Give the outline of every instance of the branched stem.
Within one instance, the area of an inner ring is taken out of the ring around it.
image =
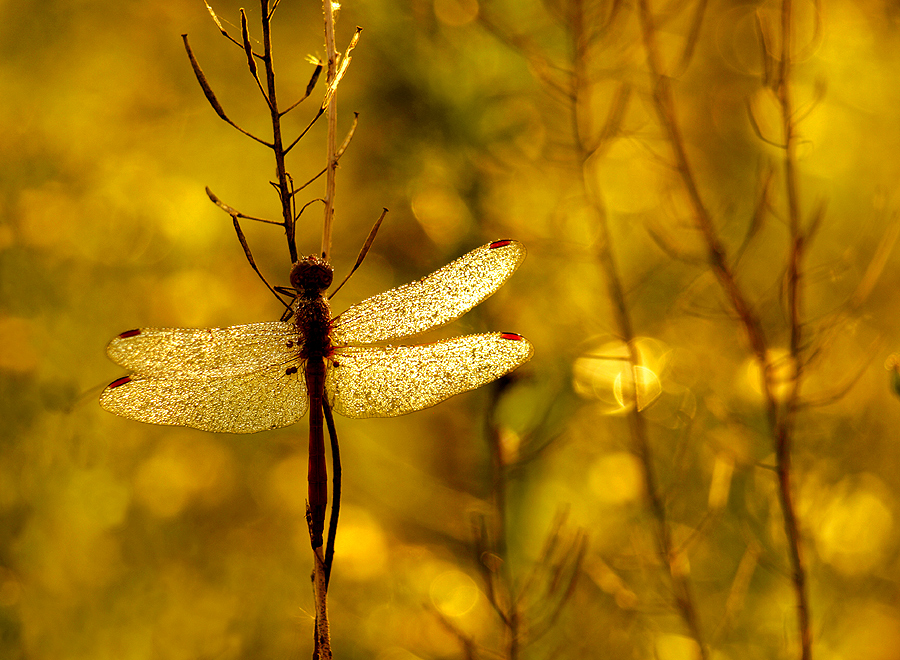
[[[792,0],[783,0],[781,16],[782,49],[778,82],[778,96],[780,101],[784,148],[784,171],[790,234],[790,244],[787,280],[787,299],[790,327],[790,351],[794,372],[784,407],[777,424],[775,436],[780,498],[783,512],[785,531],[788,542],[794,588],[797,600],[797,612],[802,660],[812,660],[812,642],[806,574],[802,550],[802,541],[793,498],[791,459],[792,446],[800,391],[802,364],[801,346],[802,340],[802,262],[804,255],[804,234],[801,224],[795,153],[796,135],[791,91],[792,8]]]
[[[263,46],[264,50],[262,59],[265,71],[266,85],[266,96],[268,103],[273,132],[273,151],[276,163],[276,175],[278,192],[282,207],[282,213],[289,252],[292,263],[296,262],[298,258],[295,237],[295,224],[293,220],[290,185],[285,163],[286,153],[283,146],[283,139],[281,127],[281,114],[278,108],[270,28],[271,16],[269,8],[269,0],[260,0]]]
[[[222,34],[244,50],[247,65],[268,108],[272,127],[272,142],[267,142],[247,132],[229,118],[216,97],[190,47],[187,36],[183,35],[185,48],[196,77],[209,103],[220,118],[236,129],[272,150],[276,166],[276,181],[270,182],[277,191],[282,209],[282,222],[276,222],[244,214],[225,204],[207,189],[210,199],[231,216],[239,239],[249,262],[266,285],[283,304],[288,305],[279,294],[284,289],[270,286],[255,263],[239,223],[240,218],[280,225],[284,228],[292,264],[298,261],[296,242],[296,222],[302,212],[296,213],[296,192],[292,178],[286,168],[286,156],[323,113],[327,111],[328,121],[327,162],[325,170],[327,176],[322,256],[326,259],[330,250],[335,182],[334,177],[337,162],[352,136],[356,122],[339,150],[336,146],[336,87],[349,61],[347,57],[338,73],[334,34],[334,18],[331,0],[324,0],[326,48],[328,55],[328,85],[322,106],[304,131],[285,148],[281,118],[309,96],[322,69],[321,63],[316,67],[301,99],[284,110],[279,109],[277,97],[271,33],[271,21],[279,0],[260,0],[260,10],[262,34],[262,54],[253,51],[245,11],[241,9],[241,41],[230,36],[208,3],[209,12]],[[336,434],[330,409],[326,401],[324,410],[332,443],[334,497],[327,545],[324,551],[320,543],[313,548],[314,558],[313,581],[316,617],[314,659],[328,660],[332,657],[327,609],[327,592],[334,555],[334,545],[338,519],[341,484],[340,460]],[[260,76],[257,60],[263,64],[265,84]],[[358,30],[347,52],[355,46],[359,34]],[[293,311],[289,305],[283,320]]]
[[[794,588],[798,604],[798,623],[802,660],[811,660],[811,636],[805,570],[802,558],[800,533],[792,495],[791,449],[799,394],[802,328],[800,300],[803,247],[795,166],[795,146],[794,123],[790,92],[791,0],[782,0],[782,50],[777,91],[781,107],[785,154],[784,161],[790,231],[790,245],[787,278],[787,299],[790,321],[790,349],[795,371],[786,399],[783,404],[774,390],[774,371],[769,356],[768,344],[760,319],[736,280],[711,216],[701,197],[680,130],[669,78],[665,73],[656,40],[656,31],[648,0],[639,0],[640,23],[653,87],[653,93],[658,119],[666,132],[675,159],[675,163],[693,209],[695,222],[704,239],[709,264],[746,332],[751,349],[760,367],[767,417],[775,448],[780,500],[788,542]]]
[[[635,399],[628,415],[631,443],[642,467],[644,487],[650,510],[656,522],[657,553],[670,578],[676,607],[697,645],[699,657],[704,660],[708,657],[695,602],[688,578],[679,569],[678,551],[673,544],[665,504],[658,485],[653,462],[653,453],[645,420],[638,403],[639,388],[636,370],[640,365],[641,359],[635,343],[633,324],[613,247],[613,242],[605,206],[593,187],[588,174],[592,158],[598,145],[590,145],[590,127],[586,125],[591,114],[589,109],[582,109],[587,103],[586,95],[590,86],[588,67],[589,45],[583,19],[583,0],[573,0],[570,13],[573,59],[573,71],[570,109],[573,137],[578,154],[583,192],[593,209],[600,233],[597,252],[614,313],[617,332],[627,346],[632,388]],[[610,129],[613,117],[620,117],[623,110],[614,104],[610,111],[610,121],[604,129],[604,135],[611,136],[615,131]]]

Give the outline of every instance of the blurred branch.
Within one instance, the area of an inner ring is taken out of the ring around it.
[[[887,263],[888,258],[893,251],[900,233],[900,222],[895,212],[875,252],[848,303],[852,309],[856,309],[867,299],[876,283],[882,274]]]
[[[714,639],[721,637],[727,629],[731,627],[732,623],[743,608],[749,591],[751,579],[759,562],[763,547],[753,538],[748,544],[736,571],[725,603],[724,614],[713,634]]]
[[[708,2],[708,0],[698,0],[696,6],[691,22],[691,26],[686,41],[677,69],[680,72],[684,72],[689,66],[699,40],[702,25]]]
[[[752,128],[758,139],[770,145],[779,149],[785,148],[783,144],[774,141],[768,138],[764,135],[755,115],[751,101],[748,99],[746,102],[747,115]]]
[[[869,345],[869,358],[860,364],[856,372],[845,379],[843,383],[839,384],[827,391],[821,392],[814,398],[808,396],[802,403],[798,403],[797,410],[808,408],[820,407],[832,404],[840,400],[849,393],[866,372],[869,366],[878,354],[878,350],[882,348],[884,342],[883,337],[878,337]]]
[[[548,56],[527,36],[517,34],[510,29],[487,7],[483,7],[478,16],[480,24],[498,39],[520,55],[527,61],[533,74],[548,90],[563,98],[571,98],[571,93],[569,81],[571,72],[554,65]],[[553,76],[554,72],[562,72],[567,82],[562,84]]]
[[[777,91],[781,107],[784,148],[784,184],[787,196],[791,247],[789,253],[787,298],[790,323],[790,354],[795,366],[801,364],[803,334],[801,277],[806,249],[806,234],[801,227],[799,193],[796,169],[796,131],[791,84],[793,28],[792,17],[792,0],[783,0],[781,18],[781,58]],[[812,655],[812,642],[806,572],[802,550],[802,542],[793,495],[792,448],[800,390],[802,370],[797,366],[795,376],[791,379],[782,414],[778,416],[775,425],[775,446],[781,504],[792,569],[792,578],[797,600],[797,614],[802,660],[810,660]]]
[[[774,176],[774,169],[766,166],[761,177],[759,177],[759,189],[753,215],[745,233],[744,240],[735,252],[734,263],[736,267],[740,262],[747,248],[763,227],[766,218],[771,209],[771,204],[770,200],[771,192],[771,187]]]
[[[641,358],[636,345],[632,319],[613,248],[614,243],[605,206],[595,188],[596,177],[588,176],[588,161],[605,140],[610,140],[615,136],[606,129],[598,136],[599,144],[593,144],[585,133],[586,121],[581,117],[589,117],[591,112],[586,106],[591,85],[589,68],[590,54],[580,11],[573,11],[569,27],[573,58],[573,99],[570,109],[573,138],[579,159],[581,177],[580,186],[594,213],[599,231],[597,246],[597,257],[603,271],[619,337],[624,341],[628,351],[630,385],[635,397],[627,414],[632,450],[640,462],[645,495],[656,524],[655,534],[658,554],[669,575],[676,606],[698,648],[699,657],[704,660],[708,657],[702,635],[696,606],[687,577],[682,571],[676,569],[677,557],[671,536],[666,508],[659,489],[646,421],[637,403],[638,383],[637,369],[641,366]],[[617,116],[625,111],[614,103],[609,117]],[[581,0],[573,0],[572,8],[583,7]],[[607,121],[607,126],[618,125],[619,121]]]
[[[781,16],[781,53],[777,71],[772,70],[766,26],[759,18],[758,25],[763,44],[764,84],[773,87],[781,104],[785,179],[788,202],[788,219],[790,239],[786,286],[790,333],[790,355],[795,368],[786,398],[777,398],[774,392],[775,370],[768,357],[768,346],[761,323],[736,281],[709,213],[700,195],[686,152],[678,121],[668,76],[664,73],[656,39],[656,29],[648,0],[639,0],[640,23],[652,81],[655,104],[660,122],[667,133],[683,183],[693,206],[697,222],[704,236],[710,264],[747,333],[754,355],[759,363],[769,425],[775,446],[780,500],[791,561],[793,582],[798,604],[797,611],[802,659],[808,660],[811,653],[809,614],[799,528],[794,507],[791,483],[791,446],[794,435],[795,416],[799,394],[802,341],[801,304],[801,273],[806,237],[801,229],[794,153],[796,140],[790,88],[791,36],[791,1],[783,0]],[[757,133],[762,137],[751,111],[751,120]]]
[[[467,660],[478,660],[477,645],[475,641],[431,604],[426,604],[426,609],[434,615],[442,626],[459,642],[463,649],[464,658]]]

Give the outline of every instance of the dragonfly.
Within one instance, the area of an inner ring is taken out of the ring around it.
[[[285,320],[216,328],[147,328],[125,331],[111,341],[106,351],[111,360],[132,372],[111,382],[100,396],[100,406],[114,414],[147,423],[185,426],[212,432],[251,433],[287,426],[300,420],[309,409],[309,501],[313,549],[321,546],[327,502],[327,480],[323,426],[324,405],[349,418],[393,417],[430,407],[450,397],[479,387],[513,371],[531,358],[534,347],[518,333],[502,332],[463,335],[426,344],[394,345],[385,342],[417,335],[455,320],[494,293],[521,264],[527,252],[521,243],[507,239],[485,244],[423,278],[366,299],[333,318],[325,292],[333,280],[333,267],[316,255],[300,258],[290,272],[291,317]]]

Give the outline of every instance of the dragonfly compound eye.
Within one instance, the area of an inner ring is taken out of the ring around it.
[[[333,269],[326,261],[314,255],[310,256],[301,259],[293,265],[290,276],[290,280],[292,287],[307,294],[318,294],[324,291],[331,285],[333,278]]]

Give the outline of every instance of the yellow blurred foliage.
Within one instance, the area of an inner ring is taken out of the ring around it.
[[[847,476],[832,488],[824,502],[809,514],[815,520],[814,535],[817,550],[821,558],[843,574],[852,576],[867,573],[880,567],[891,549],[897,547],[898,535],[895,517],[896,502],[890,499],[883,483],[873,475]]]
[[[336,42],[344,49],[358,24],[364,29],[337,97],[339,143],[360,118],[337,171],[332,262],[345,274],[381,207],[391,209],[362,266],[335,302],[335,309],[422,275],[489,240],[510,236],[525,243],[529,257],[498,293],[442,332],[515,331],[533,341],[535,357],[508,378],[419,413],[395,419],[339,419],[344,495],[329,600],[335,657],[393,660],[439,657],[732,659],[799,658],[795,584],[778,478],[774,416],[790,439],[791,479],[809,595],[814,658],[892,660],[900,644],[898,495],[900,491],[900,411],[890,354],[900,350],[899,268],[898,4],[884,0],[793,3],[793,59],[787,86],[780,87],[782,2],[650,2],[662,77],[652,78],[638,3],[439,0],[405,3],[370,0],[341,6]],[[272,120],[239,47],[224,40],[203,3],[4,3],[0,66],[0,145],[0,658],[14,660],[224,660],[308,657],[312,636],[305,424],[239,438],[117,419],[96,406],[97,391],[124,372],[103,356],[107,340],[132,327],[216,327],[276,319],[285,311],[251,270],[228,215],[209,201],[204,186],[246,215],[280,220],[271,150],[221,122],[196,83],[179,36],[186,33],[225,113],[244,129],[270,141]],[[302,97],[312,71],[308,56],[323,57],[321,5],[283,0],[273,22],[279,106]],[[320,250],[326,123],[323,117],[287,156],[296,202],[300,254]],[[272,285],[285,284],[290,265],[282,227],[242,221],[258,266]],[[310,99],[279,119],[290,140],[304,130],[321,106],[324,73]],[[781,92],[790,91],[796,197],[788,195]],[[801,241],[796,328],[789,293],[793,224]],[[240,40],[239,4],[210,1],[227,32]],[[251,45],[260,46],[259,5],[246,8]],[[640,363],[629,365],[629,338]],[[747,308],[736,309],[734,285]]]
[[[195,502],[205,506],[213,506],[227,498],[233,485],[234,475],[233,459],[219,443],[207,436],[196,438],[190,433],[174,437],[164,442],[145,460],[137,467],[134,479],[134,491],[136,499],[154,515],[163,518],[170,518],[181,514],[185,507]]]

